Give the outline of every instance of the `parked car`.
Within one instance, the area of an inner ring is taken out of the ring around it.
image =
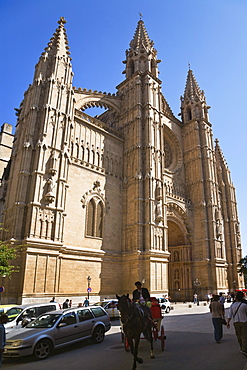
[[[163,310],[167,313],[169,313],[171,309],[170,301],[168,299],[164,298],[157,298],[158,301],[162,310]]]
[[[117,306],[118,302],[118,300],[116,299],[111,299],[107,300],[101,301],[95,304],[95,305],[103,307],[106,311],[110,317],[111,318],[118,318],[120,317],[120,313]]]
[[[7,333],[18,325],[22,323],[23,320],[27,321],[31,321],[33,320],[42,314],[49,311],[57,310],[61,309],[59,304],[55,302],[50,302],[52,303],[38,303],[34,304],[16,305],[11,308],[5,312],[7,314],[9,321],[5,324],[5,328]]]
[[[0,305],[0,314],[5,313],[7,313],[5,312],[16,305],[17,304],[10,304],[6,305]]]
[[[44,359],[48,357],[52,350],[80,341],[87,338],[91,338],[95,343],[99,343],[103,341],[105,334],[111,327],[110,319],[107,313],[102,307],[96,306],[90,307],[81,307],[49,312],[43,314],[23,328],[16,328],[6,335],[6,344],[4,353],[4,357],[18,357],[22,356],[33,355],[38,359]]]

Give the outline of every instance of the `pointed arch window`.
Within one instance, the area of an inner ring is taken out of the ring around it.
[[[72,141],[71,144],[71,157],[73,157],[74,145]]]
[[[187,119],[189,122],[192,118],[192,113],[190,108],[188,106],[187,111]]]
[[[94,166],[95,162],[95,152],[96,151],[92,150],[92,163]]]
[[[83,145],[81,145],[81,159],[84,160],[85,150]]]
[[[79,158],[79,144],[77,143],[75,144],[76,150],[76,157]]]
[[[98,202],[96,210],[96,222],[95,227],[96,225],[96,237],[102,238],[102,230],[103,214],[103,204],[101,200],[100,202]]]
[[[88,147],[86,150],[87,155],[86,156],[86,160],[89,164],[90,160],[90,150]]]
[[[179,270],[177,269],[175,269],[174,274],[174,279],[179,279]]]
[[[174,251],[174,261],[180,261],[179,254],[179,252],[178,251]]]
[[[103,220],[104,206],[102,201],[97,197],[94,197],[88,202],[87,207],[86,230],[86,235],[90,237],[90,236],[93,237],[102,238],[103,232]]]
[[[130,66],[130,76],[132,76],[133,75],[135,71],[134,70],[134,63],[133,59],[130,63],[129,68]]]
[[[156,77],[157,77],[156,72],[156,64],[154,60],[152,58],[151,63],[151,73]]]

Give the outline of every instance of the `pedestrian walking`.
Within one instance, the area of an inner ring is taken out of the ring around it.
[[[87,297],[86,296],[83,304],[86,308],[87,307],[89,306],[89,301]]]
[[[233,319],[234,327],[238,342],[240,346],[240,350],[247,358],[247,304],[242,302],[244,296],[244,292],[237,292],[236,297],[236,301],[232,303],[229,310],[227,322],[227,326],[228,330],[230,327],[230,323],[231,319]]]
[[[223,307],[223,311],[225,311],[224,305],[225,303],[225,297],[224,297],[222,292],[220,292],[219,295],[219,302],[221,302]]]
[[[0,317],[0,368],[2,363],[2,358],[4,350],[4,347],[6,343],[6,337],[5,328],[3,324],[7,323],[8,321],[8,316],[6,314],[2,314]]]
[[[223,336],[222,318],[224,318],[224,313],[223,306],[221,302],[219,302],[219,295],[213,295],[213,297],[212,301],[209,306],[210,311],[212,315],[212,320],[214,328],[214,336],[216,343],[218,343],[219,344]]]
[[[69,299],[66,299],[63,303],[63,307],[62,305],[63,309],[65,309],[69,308]]]

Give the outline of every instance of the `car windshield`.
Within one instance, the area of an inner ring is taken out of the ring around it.
[[[49,328],[53,326],[61,316],[61,314],[44,314],[27,325],[26,328]]]
[[[10,322],[14,320],[23,310],[23,308],[18,307],[14,307],[6,311],[6,313],[8,317],[8,321]]]
[[[98,302],[93,305],[98,306],[99,306],[103,307],[109,302]]]

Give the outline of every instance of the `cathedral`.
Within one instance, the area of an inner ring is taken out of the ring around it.
[[[60,18],[58,26],[35,67],[34,79],[24,94],[24,98],[16,112],[17,118],[15,134],[11,134],[10,124],[3,124],[0,134],[0,165],[1,175],[0,202],[1,222],[4,226],[1,237],[3,241],[23,246],[15,263],[20,267],[10,280],[5,278],[4,303],[46,301],[55,296],[60,303],[66,297],[78,302],[89,293],[91,301],[115,297],[115,294],[131,293],[138,279],[150,290],[151,296],[169,295],[173,301],[190,301],[196,292],[203,301],[208,293],[227,292],[243,287],[243,281],[237,271],[237,264],[241,257],[240,231],[235,193],[229,170],[218,140],[213,140],[212,125],[209,120],[206,98],[190,68],[188,72],[179,118],[175,117],[162,91],[158,68],[160,60],[141,18],[126,53],[124,79],[116,88],[116,94],[73,87],[73,74],[64,18]],[[93,117],[84,112],[91,107],[103,107],[105,112]]]

